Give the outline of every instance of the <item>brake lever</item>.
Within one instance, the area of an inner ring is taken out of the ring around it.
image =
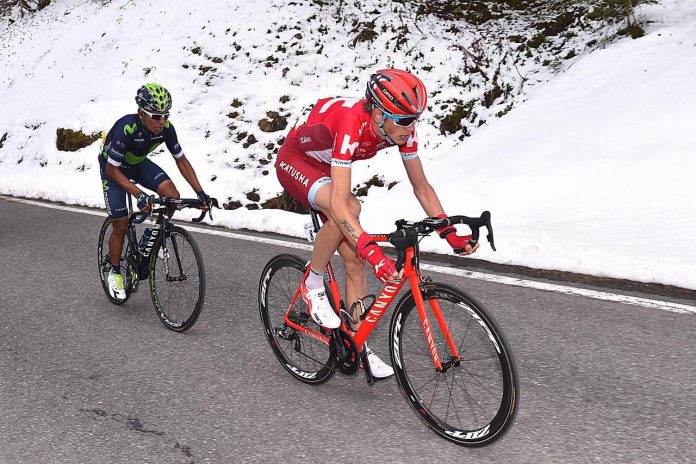
[[[131,219],[131,224],[140,224],[142,223],[153,215],[154,203],[155,195],[148,195],[148,203],[150,206],[150,211],[146,212],[140,211],[136,213],[132,212],[133,219]]]
[[[493,251],[497,251],[494,242],[494,237],[491,222],[491,215],[489,211],[484,211],[479,218],[477,218],[472,221],[474,224],[468,223],[472,233],[471,238],[467,242],[469,246],[474,247],[479,243],[480,231],[480,226],[485,226],[487,230],[487,234],[486,237]],[[452,250],[457,254],[467,251],[463,248],[456,248]]]
[[[493,230],[491,222],[491,215],[489,211],[484,211],[480,218],[484,220],[484,224],[488,232],[486,237],[493,251],[497,251],[495,246],[494,239]]]
[[[406,259],[406,254],[405,250],[409,243],[411,239],[406,232],[402,229],[396,229],[398,230],[388,235],[389,241],[396,248],[397,252],[397,259],[395,263],[395,267],[398,273],[404,267]]]
[[[218,208],[219,210],[219,204],[217,199],[213,197],[209,198],[209,209],[208,211],[209,217],[211,221],[213,220],[212,211],[213,208]]]
[[[214,207],[219,209],[219,204],[217,199],[215,198],[210,198],[208,204],[209,208],[208,211],[202,211],[200,216],[197,218],[192,219],[192,222],[197,223],[201,222],[205,217],[206,214],[208,214],[211,221],[213,220],[212,214],[212,210]]]

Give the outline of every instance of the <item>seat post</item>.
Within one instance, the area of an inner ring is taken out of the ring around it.
[[[310,213],[315,234],[319,232],[321,225],[319,217],[319,211],[313,208],[310,208]]]

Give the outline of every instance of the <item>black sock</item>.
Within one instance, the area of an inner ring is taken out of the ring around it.
[[[120,269],[120,265],[116,265],[118,266],[113,266],[113,272],[117,274],[120,274],[121,270]]]

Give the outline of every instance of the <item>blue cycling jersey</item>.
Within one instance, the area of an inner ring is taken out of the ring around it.
[[[175,129],[169,120],[159,134],[152,134],[144,128],[138,114],[129,114],[119,119],[107,134],[101,155],[111,164],[117,166],[123,165],[130,166],[140,163],[164,141],[173,158],[178,158],[183,155],[183,151],[178,141]]]

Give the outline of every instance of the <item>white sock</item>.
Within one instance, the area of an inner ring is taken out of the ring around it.
[[[318,273],[313,269],[310,268],[310,271],[305,281],[305,285],[308,290],[313,290],[319,288],[323,288],[324,282],[323,273]]]

